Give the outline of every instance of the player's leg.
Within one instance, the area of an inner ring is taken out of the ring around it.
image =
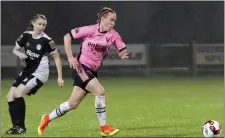
[[[85,89],[95,94],[95,106],[96,112],[100,125],[101,131],[101,135],[104,136],[110,136],[114,135],[119,132],[119,129],[112,128],[111,126],[107,125],[106,120],[106,113],[105,96],[105,91],[104,89],[97,79],[98,78],[93,78],[93,79],[89,81],[90,82],[86,85]]]
[[[14,96],[15,100],[10,102],[9,103],[10,108],[9,110],[12,117],[13,123],[13,128],[10,130],[6,131],[6,134],[22,134],[26,132],[26,129],[24,121],[25,121],[25,110],[26,110],[25,106],[25,102],[23,96],[24,95],[30,91],[27,88],[21,84],[15,89],[14,94]],[[21,97],[16,96],[19,94]]]
[[[12,124],[13,125],[12,128],[8,129],[6,132],[6,134],[15,134],[17,132],[15,128],[18,128],[19,119],[17,115],[17,105],[15,100],[15,96],[14,94],[17,89],[17,88],[23,80],[25,78],[25,74],[23,74],[21,73],[15,80],[7,95],[8,109]]]
[[[81,101],[83,100],[87,93],[81,88],[77,86],[74,86],[73,91],[68,101],[65,102],[61,104],[54,110],[49,114],[45,115],[42,116],[41,122],[38,128],[38,134],[41,135],[43,134],[44,130],[47,126],[49,122],[55,119],[64,115],[69,111],[73,109],[77,108]]]
[[[47,126],[50,121],[57,118],[62,116],[68,112],[69,111],[76,108],[86,95],[87,94],[84,89],[83,86],[83,82],[80,75],[79,74],[76,70],[72,70],[72,76],[74,81],[72,94],[71,95],[68,101],[65,102],[61,104],[54,110],[49,114],[45,115],[42,116],[40,125],[38,127],[38,134],[41,135],[43,134],[44,130]]]
[[[12,86],[11,87],[7,95],[7,102],[11,102],[15,100],[14,93],[14,92],[16,89],[16,87]]]
[[[14,93],[15,101],[16,109],[13,111],[16,112],[17,116],[17,123],[16,134],[22,134],[26,132],[25,119],[26,106],[25,101],[23,97],[28,93],[29,93],[29,89],[25,86],[22,84],[20,84],[17,88],[15,92]]]
[[[12,127],[8,129],[5,133],[7,134],[11,134],[14,133],[14,129],[17,125],[17,116],[15,110],[14,110],[16,107],[14,100],[15,100],[14,93],[14,92],[16,89],[16,87],[12,86],[9,91],[7,95],[8,109],[9,114],[11,119]]]
[[[19,75],[19,76],[16,77],[7,95],[7,102],[10,103],[8,102],[13,102],[15,100],[14,93],[16,89],[21,83],[25,78],[26,77],[26,73],[22,73],[22,71]]]
[[[49,119],[50,121],[62,116],[72,109],[74,109],[78,107],[78,106],[84,98],[85,97],[87,93],[81,88],[77,86],[74,86],[73,91],[68,101],[65,102],[59,105],[54,111],[49,114]]]
[[[36,77],[32,75],[30,75],[26,77],[16,89],[14,92],[14,94],[15,100],[13,102],[15,106],[13,107],[16,107],[12,109],[12,112],[15,112],[17,117],[16,124],[16,126],[11,134],[22,134],[26,132],[25,122],[25,118],[26,106],[25,101],[23,97],[28,94],[28,95],[35,94],[39,88],[41,88],[43,85],[43,83]]]
[[[16,89],[16,87],[12,86],[9,91],[7,95],[7,100],[9,109],[8,107],[8,109],[11,119],[11,121],[14,127],[16,124],[16,122],[15,117],[16,117],[15,113],[11,112],[11,109],[14,108],[14,103],[15,97],[14,96],[14,92]]]

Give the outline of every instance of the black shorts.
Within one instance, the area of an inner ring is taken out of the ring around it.
[[[74,68],[72,71],[72,76],[74,80],[73,86],[77,86],[83,89],[87,92],[88,92],[85,88],[86,86],[90,81],[91,80],[94,78],[97,78],[97,72],[95,72],[90,69],[86,66],[82,64],[80,65],[82,65],[81,72],[77,72]]]
[[[13,87],[17,87],[21,84],[25,85],[25,86],[29,91],[30,92],[26,94],[28,95],[34,94],[33,95],[38,91],[36,90],[40,89],[43,85],[43,84],[38,78],[34,76],[30,73],[25,71],[21,71],[23,72],[18,76],[17,76],[12,85]]]
[[[12,86],[17,87],[18,87],[27,76],[31,75],[31,73],[27,71],[22,71],[19,76],[16,77],[12,85]]]

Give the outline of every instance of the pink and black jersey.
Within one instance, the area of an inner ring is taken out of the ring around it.
[[[124,43],[121,38],[119,34],[113,29],[107,32],[100,32],[99,25],[100,24],[96,24],[94,25],[86,26],[75,28],[71,30],[71,36],[75,39],[81,38],[83,40],[81,44],[81,50],[78,57],[79,57],[79,62],[90,68],[91,70],[96,71],[101,67],[104,57],[107,56],[110,46],[113,45],[116,47],[117,51],[120,51],[126,48]]]

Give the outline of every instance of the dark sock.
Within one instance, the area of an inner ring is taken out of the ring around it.
[[[18,118],[16,112],[16,102],[14,101],[10,101],[12,102],[8,102],[9,109],[8,107],[9,114],[11,118],[11,121],[13,125],[14,126],[18,125],[17,122],[18,122]]]
[[[19,119],[18,125],[21,127],[25,127],[25,115],[26,107],[25,102],[23,97],[20,97],[15,99],[16,103],[17,111],[18,121]]]

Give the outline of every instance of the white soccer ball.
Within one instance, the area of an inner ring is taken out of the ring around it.
[[[204,138],[205,137],[219,137],[221,133],[221,127],[219,123],[217,121],[213,120],[208,120],[210,121],[205,122],[205,125],[204,123],[202,130]]]

